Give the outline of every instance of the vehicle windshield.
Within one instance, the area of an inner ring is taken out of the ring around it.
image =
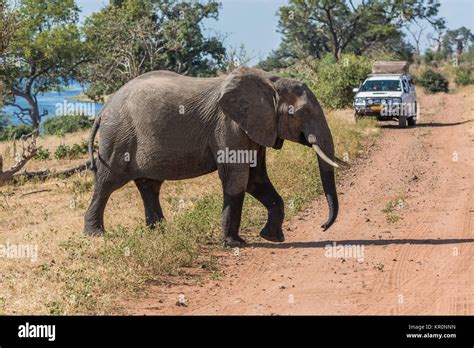
[[[401,85],[399,80],[367,80],[361,88],[360,91],[371,91],[369,92],[376,91],[401,91]]]

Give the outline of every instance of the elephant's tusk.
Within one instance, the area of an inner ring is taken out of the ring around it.
[[[321,159],[323,160],[330,165],[336,168],[339,168],[339,165],[333,161],[328,157],[327,156],[318,145],[314,144],[312,144],[313,149],[314,149]]]

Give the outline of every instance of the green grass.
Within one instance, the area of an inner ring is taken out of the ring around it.
[[[384,265],[381,263],[379,263],[375,265],[374,268],[375,269],[381,272],[384,272]]]
[[[397,197],[387,202],[385,206],[381,211],[386,214],[386,220],[387,222],[392,224],[397,222],[401,220],[403,218],[398,215],[392,213],[396,211],[403,209],[406,205],[406,199],[404,195],[400,195]]]
[[[387,202],[385,206],[381,211],[386,214],[391,213],[396,210],[398,210],[403,209],[406,205],[406,199],[404,195],[401,195]]]
[[[386,216],[386,220],[387,222],[392,224],[397,222],[401,220],[403,218],[398,215],[392,214],[387,214]]]

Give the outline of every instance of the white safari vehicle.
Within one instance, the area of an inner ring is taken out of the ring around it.
[[[415,89],[411,78],[407,73],[409,64],[406,62],[375,62],[372,69],[373,73],[363,82],[359,88],[353,88],[355,95],[353,106],[354,106],[356,120],[363,116],[375,116],[380,120],[398,120],[399,126],[403,128],[407,126],[416,126],[417,109],[417,105]]]

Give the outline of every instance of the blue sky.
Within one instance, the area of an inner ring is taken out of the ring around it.
[[[209,21],[205,23],[209,32],[217,32],[226,37],[224,42],[227,47],[237,47],[243,44],[251,57],[253,63],[264,57],[272,50],[278,47],[280,40],[280,36],[277,32],[278,17],[276,15],[278,8],[286,4],[288,0],[221,0],[221,7],[218,21]],[[446,19],[448,28],[452,29],[464,26],[470,28],[474,33],[474,0],[441,0],[440,15]],[[83,18],[98,10],[110,1],[107,0],[76,0],[83,12],[80,17]],[[424,43],[423,47],[427,47],[428,41],[424,33]],[[426,34],[431,30],[427,29]]]

